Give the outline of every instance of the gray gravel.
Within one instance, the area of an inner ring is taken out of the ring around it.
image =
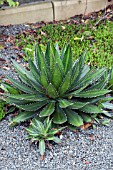
[[[113,120],[111,120],[109,127],[99,126],[95,129],[88,129],[84,131],[77,133],[72,132],[68,130],[65,130],[61,137],[63,142],[59,145],[53,145],[53,150],[46,149],[46,156],[43,162],[42,160],[41,162],[38,146],[33,144],[31,146],[29,141],[25,139],[26,133],[23,125],[19,125],[13,128],[8,127],[10,115],[0,122],[0,170],[66,170],[64,169],[71,170],[113,170]],[[11,44],[6,43],[7,47],[5,50],[1,50],[0,58],[6,59],[7,62],[2,66],[10,67],[10,70],[0,68],[0,75],[6,74],[15,76],[11,64],[11,58],[15,59],[19,56],[15,54],[15,50],[11,48]],[[8,31],[10,35],[14,35],[17,33],[10,26],[7,31]],[[17,26],[17,30],[20,30],[19,26]],[[21,24],[21,28],[23,28],[22,26]],[[6,30],[2,30],[3,32]]]
[[[71,170],[113,170],[113,121],[111,121],[110,126],[111,127],[102,127],[104,126],[99,127],[99,126],[95,129],[89,129],[81,133],[75,133],[67,130],[66,129],[62,135],[62,143],[59,145],[53,145],[53,150],[46,150],[46,156],[43,162],[42,160],[41,162],[40,157],[38,146],[33,144],[31,146],[29,141],[25,139],[26,133],[24,129],[24,126],[20,125],[17,126],[13,128],[9,128],[7,118],[4,119],[4,120],[0,122],[0,127],[1,131],[0,136],[0,148],[1,152],[0,157],[0,170],[56,170],[62,170],[66,169]]]

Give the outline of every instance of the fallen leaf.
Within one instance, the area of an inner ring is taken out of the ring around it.
[[[61,26],[62,30],[65,30],[65,26]]]
[[[77,37],[75,37],[74,40],[76,41],[77,40],[81,40],[81,38]]]
[[[13,46],[12,49],[16,49],[19,50],[21,49],[17,46]]]
[[[1,51],[4,47],[4,46],[0,44],[0,49]]]
[[[80,126],[81,129],[84,130],[88,129],[92,124],[92,122],[88,123],[83,124],[85,125]]]
[[[0,80],[4,78],[6,76],[1,75],[3,76],[0,76]]]
[[[10,36],[9,36],[6,41],[11,43],[14,44],[14,38]]]
[[[94,136],[92,134],[88,137],[90,137],[90,140],[95,140]]]
[[[43,37],[44,35],[45,37],[46,33],[42,31],[40,32]]]
[[[2,58],[0,58],[1,63],[2,62],[6,62],[6,60]]]
[[[5,70],[10,70],[10,68],[5,66],[0,66],[0,68],[4,69]]]
[[[44,155],[40,155],[42,156],[40,157],[43,162],[44,159]]]
[[[7,79],[4,80],[4,81],[9,84],[13,84]]]

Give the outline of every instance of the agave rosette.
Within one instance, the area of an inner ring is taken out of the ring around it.
[[[72,53],[70,45],[65,46],[60,53],[58,46],[54,46],[49,44],[48,42],[47,47],[45,52],[42,51],[39,45],[36,46],[35,51],[34,62],[29,58],[29,71],[14,61],[13,60],[13,64],[16,70],[19,75],[19,80],[15,80],[11,77],[7,78],[12,82],[12,86],[19,90],[20,94],[6,94],[6,102],[10,103],[20,109],[21,113],[18,114],[12,121],[12,123],[18,123],[34,117],[37,115],[40,117],[51,117],[55,124],[62,124],[66,122],[72,125],[77,127],[83,125],[84,122],[89,122],[95,117],[99,114],[103,113],[102,107],[98,107],[97,103],[101,101],[104,97],[107,101],[107,99],[104,95],[110,92],[110,90],[104,89],[108,81],[108,76],[106,68],[99,69],[95,68],[96,69],[90,69],[90,67],[84,63],[86,52],[80,58],[73,62],[72,57]]]
[[[52,128],[52,118],[50,121],[48,116],[43,122],[38,120],[37,118],[34,118],[31,122],[30,126],[27,128],[26,129],[28,133],[27,139],[31,139],[32,142],[39,142],[39,146],[40,154],[43,155],[44,155],[46,146],[46,141],[54,141],[55,143],[59,143],[61,142],[60,138],[57,137],[56,134],[57,133],[63,130],[66,127],[63,127],[55,129]]]

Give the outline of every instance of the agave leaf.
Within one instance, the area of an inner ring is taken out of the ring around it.
[[[55,128],[56,129],[51,129],[51,131],[47,134],[50,136],[54,135],[61,131],[65,128],[67,127],[62,127],[57,129]]]
[[[108,119],[106,119],[102,121],[101,124],[106,126],[110,126],[109,125],[110,120]]]
[[[71,70],[72,68],[72,53],[70,45],[68,45],[65,52],[63,59],[64,71],[65,74]]]
[[[35,89],[33,89],[18,81],[13,79],[14,78],[8,77],[9,81],[11,81],[14,86],[18,89],[24,92],[29,93],[35,93],[36,92]]]
[[[42,69],[42,67],[45,72],[47,71],[46,64],[45,60],[44,55],[39,45],[36,45],[35,50],[35,58],[37,69],[38,67],[41,72]]]
[[[90,87],[89,86],[88,90],[100,89],[104,89],[108,83],[109,76],[108,75],[106,70],[102,77],[102,80],[100,80],[95,83]]]
[[[49,116],[54,112],[55,108],[55,103],[53,102],[48,104],[44,107],[44,109],[40,112],[39,116],[42,117]]]
[[[39,138],[40,137],[39,134],[37,132],[35,133],[35,132],[33,132],[31,133],[30,131],[29,134],[30,136],[32,136],[32,138]],[[31,137],[30,138],[31,138]]]
[[[40,81],[40,75],[39,71],[36,67],[34,63],[33,64],[32,60],[29,59],[29,62],[30,70],[36,81],[38,81],[39,84]]]
[[[78,130],[78,127],[74,126],[70,124],[67,124],[67,126],[70,130],[74,131]]]
[[[103,69],[95,70],[96,71],[91,70],[83,77],[77,82],[74,88],[75,90],[75,88],[79,88],[85,84],[89,85],[90,84],[94,81],[97,81],[102,75],[103,77],[104,72],[105,74],[106,69],[105,68],[101,68]]]
[[[29,78],[31,78],[31,76],[30,72],[26,70],[23,66],[22,67],[20,63],[19,65],[16,61],[12,60],[13,64],[14,67],[20,76],[27,81],[26,76]]]
[[[110,118],[113,118],[113,117],[112,113],[107,112],[109,111],[103,110],[102,114]]]
[[[82,118],[84,122],[91,122],[92,120],[90,115],[89,117],[89,115],[84,113],[80,113],[80,115]]]
[[[36,114],[37,113],[31,112],[22,112],[20,113],[12,119],[11,123],[9,124],[12,126],[21,122],[23,122],[29,119],[34,117]]]
[[[103,96],[96,98],[90,101],[92,103],[100,101],[99,102],[101,103],[108,102],[113,100],[113,97],[111,97],[107,96],[109,97]]]
[[[79,59],[80,71],[81,72],[84,67],[85,60],[87,52],[88,51],[84,51],[82,55],[81,55]]]
[[[36,94],[21,94],[13,95],[7,94],[5,95],[11,98],[21,100],[34,101],[42,101],[47,100],[49,99],[45,96],[40,95]]]
[[[88,76],[89,78],[90,73],[92,73],[92,70],[89,71],[83,78],[79,79],[79,78],[81,74],[79,69],[79,74],[75,81],[73,82],[69,90],[70,91],[82,88],[86,86],[86,88],[89,84],[89,80],[88,83],[83,83],[82,81],[86,79]],[[82,82],[82,83],[81,84],[81,82]]]
[[[68,89],[69,89],[71,81],[71,75],[69,71],[66,76],[63,81],[63,82],[60,87],[59,89],[59,93],[61,97]]]
[[[69,94],[73,96],[74,94],[74,96],[84,90],[88,85],[89,84],[86,84],[84,85],[80,88],[74,91],[73,90],[72,88],[73,93],[72,91],[72,93]],[[69,91],[71,92],[71,90]]]
[[[35,129],[40,132],[43,132],[44,131],[44,127],[43,123],[35,118],[34,118],[31,123],[31,126]]]
[[[40,140],[39,143],[39,150],[41,155],[43,156],[45,152],[45,141],[44,140]]]
[[[47,75],[43,68],[41,69],[40,78],[40,83],[41,83],[43,87],[47,88],[47,87],[49,84],[48,80]]]
[[[9,92],[11,94],[18,94],[20,92],[9,84],[7,83],[2,83],[0,87],[2,89],[6,92]]]
[[[53,140],[55,143],[61,143],[61,140],[57,137],[55,136]]]
[[[58,43],[55,43],[55,48],[57,51],[59,56],[60,56],[60,52]]]
[[[11,106],[7,112],[7,114],[10,113],[14,112],[16,108],[15,106]]]
[[[101,108],[100,110],[98,106],[92,104],[88,104],[83,107],[79,109],[82,111],[88,113],[102,113],[102,112]]]
[[[35,129],[31,124],[28,128],[24,128],[28,131],[26,132],[33,133],[35,133],[33,132],[38,133],[37,129]]]
[[[40,102],[36,102],[25,105],[21,105],[17,104],[19,105],[16,104],[17,107],[24,110],[29,111],[35,111],[39,109],[43,106],[47,104],[49,102],[47,101],[44,101]]]
[[[47,140],[54,141],[56,143],[61,143],[61,141],[58,137],[52,136],[53,137],[48,137]]]
[[[65,99],[60,99],[59,101],[59,105],[61,108],[65,108],[69,106],[73,105],[73,103]]]
[[[105,90],[107,89],[100,90],[96,89],[98,90],[94,89],[96,90],[90,90],[81,92],[77,94],[75,94],[75,97],[80,97],[87,98],[91,98],[101,96],[105,94],[110,92],[112,90]],[[74,96],[74,93],[73,94]]]
[[[16,99],[14,98],[8,97],[4,100],[7,101],[5,102],[16,105],[20,105],[29,104],[30,101],[24,100],[24,101]]]
[[[55,88],[58,90],[58,89],[61,84],[63,79],[62,76],[61,71],[57,62],[52,76],[52,80],[51,81]]]
[[[85,51],[79,58],[78,60],[79,72],[78,76],[76,78],[76,82],[80,79],[83,68],[84,70],[84,65],[87,51]]]
[[[47,46],[45,54],[45,58],[48,65],[50,68],[50,60],[51,50],[50,41],[49,43],[48,41]]]
[[[89,103],[90,102],[78,102],[80,101],[76,102],[78,101],[74,102],[73,103],[70,107],[72,109],[79,109],[83,107]]]
[[[61,61],[64,57],[64,56],[67,46],[65,43],[64,45],[61,52]]]
[[[87,89],[90,90],[101,89],[105,88],[106,84],[107,86],[108,79],[104,79],[106,80],[102,80],[98,82]]]
[[[77,112],[70,110],[72,109],[67,108],[66,110],[65,108],[65,112],[67,116],[67,119],[68,123],[69,123],[74,126],[78,127],[82,125],[83,125],[83,120],[81,116],[79,116]]]
[[[53,115],[53,122],[56,124],[61,124],[67,121],[67,118],[63,110],[64,109],[59,108],[58,104],[56,107],[56,109]]]
[[[38,92],[42,94],[44,93],[43,87],[36,81],[34,80],[29,80],[29,81],[32,86],[32,88],[33,88]]]
[[[113,104],[108,102],[103,102],[105,103],[101,103],[104,108],[113,110]]]
[[[49,54],[50,60],[50,65],[49,63],[51,75],[53,73],[55,66],[56,62],[55,58],[55,54],[54,49],[55,49],[53,45],[51,45],[51,53]]]
[[[55,88],[52,84],[51,82],[47,88],[47,92],[48,96],[53,98],[54,99],[58,97],[58,93]]]
[[[27,70],[22,66],[20,65],[22,64],[18,64],[15,60],[12,60],[13,64],[14,68],[15,66],[16,71],[18,71],[24,74],[28,73],[27,72]]]
[[[59,52],[58,47],[56,49],[53,45],[52,48],[54,54],[55,62],[56,63],[58,63],[60,69],[63,75],[64,71],[64,67],[62,61],[60,57],[60,53]],[[58,46],[58,44],[56,45]]]
[[[87,65],[85,65],[82,70],[81,72],[81,76],[80,74],[79,79],[81,79],[90,71],[90,67]]]
[[[93,82],[94,81],[96,81],[101,78],[104,74],[106,70],[105,68],[101,68],[103,69],[96,70],[92,73],[89,75],[87,73],[88,77],[86,79],[81,82],[81,83],[85,84],[83,83],[87,84],[85,83],[89,84]]]
[[[29,86],[30,84],[30,80],[34,80],[31,73],[29,72],[31,71],[28,71],[23,67],[19,64],[17,62],[13,61],[13,64],[16,70],[20,77],[21,81]]]
[[[74,64],[73,68],[72,69],[71,79],[71,83],[74,83],[72,82],[76,81],[76,79],[78,76],[80,72],[79,71],[80,67],[79,69],[79,64],[78,59]]]
[[[51,130],[52,124],[52,118],[51,121],[49,117],[47,117],[44,121],[44,131],[46,135],[48,133],[49,136],[49,130]]]

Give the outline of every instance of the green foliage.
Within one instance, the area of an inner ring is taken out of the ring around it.
[[[15,7],[19,5],[19,3],[17,2],[12,1],[14,0],[0,0],[0,3],[1,5],[5,3],[3,2],[7,2],[10,7]]]
[[[76,25],[71,23],[59,23],[55,25],[53,24],[48,24],[44,26],[41,28],[37,29],[37,31],[35,34],[27,32],[16,37],[16,45],[22,47],[25,52],[28,52],[29,55],[33,60],[34,44],[37,40],[41,45],[42,50],[44,50],[48,40],[53,43],[58,42],[60,48],[63,48],[64,44],[68,42],[71,46],[74,54],[73,58],[74,60],[78,58],[84,50],[88,50],[86,59],[86,63],[90,62],[91,66],[96,66],[101,67],[106,66],[109,68],[111,68],[113,64],[113,59],[112,61],[113,55],[113,41],[112,43],[113,35],[113,22],[111,21],[105,21],[96,27],[95,26],[95,22],[98,22],[96,21],[91,21],[91,20],[85,24]],[[29,58],[25,57],[24,57],[26,61]]]
[[[0,120],[2,120],[8,112],[9,113],[10,113],[14,111],[15,109],[15,107],[10,107],[9,111],[7,112],[6,113],[5,108],[8,103],[7,102],[2,99],[4,98],[0,98]],[[3,82],[0,86],[0,87],[4,92],[12,94],[19,94],[19,91],[13,88],[10,84],[4,83]]]
[[[40,46],[36,46],[35,51],[34,63],[29,58],[29,69],[22,68],[19,64],[14,61],[13,63],[16,70],[18,72],[20,81],[19,80],[15,80],[9,77],[9,79],[12,83],[13,89],[15,86],[15,90],[19,90],[19,94],[12,94],[6,93],[5,101],[15,106],[21,110],[21,113],[16,116],[12,121],[12,124],[18,123],[35,117],[37,114],[40,117],[44,117],[50,116],[55,124],[60,124],[67,123],[73,126],[77,127],[81,126],[85,122],[87,122],[97,116],[104,113],[103,107],[100,103],[102,103],[103,98],[105,103],[109,99],[104,95],[110,92],[110,90],[105,89],[106,84],[107,86],[109,76],[108,75],[106,68],[96,69],[91,69],[88,65],[84,64],[85,60],[86,53],[85,53],[73,63],[72,58],[72,54],[71,50],[70,45],[64,47],[61,52],[58,49],[58,45],[55,47],[49,43],[48,44],[45,52],[42,52]],[[98,108],[98,103],[100,104]]]
[[[27,128],[26,129],[29,134],[27,137],[27,139],[31,139],[33,143],[34,142],[39,142],[39,150],[41,155],[43,156],[45,152],[46,145],[46,141],[54,141],[56,143],[60,143],[61,141],[56,135],[55,137],[56,133],[57,133],[63,129],[65,128],[63,127],[57,129],[53,129],[52,126],[52,120],[49,120],[49,117],[47,118],[43,121],[43,123],[36,118],[36,119],[34,118],[31,122],[30,126]]]

